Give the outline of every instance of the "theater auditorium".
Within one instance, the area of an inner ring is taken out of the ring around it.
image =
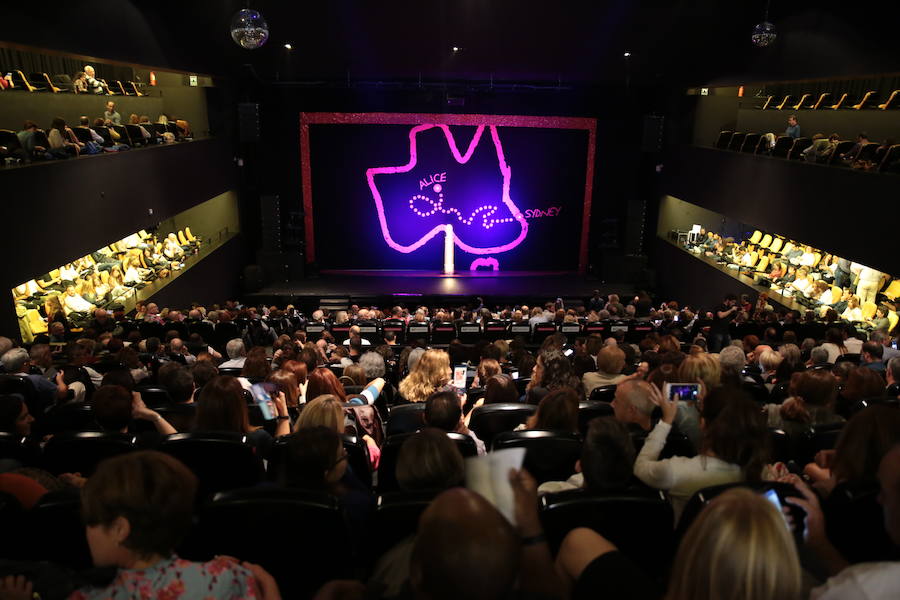
[[[900,598],[900,267],[895,204],[900,194],[900,52],[889,2],[865,6],[759,0],[672,2],[485,0],[280,2],[269,0],[202,2],[93,0],[67,3],[3,3],[0,39],[0,288],[10,290],[0,314],[0,599],[139,598],[372,600],[621,600],[867,600]]]

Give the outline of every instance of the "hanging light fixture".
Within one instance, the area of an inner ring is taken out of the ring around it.
[[[248,8],[244,8],[237,12],[232,19],[231,24],[231,35],[233,40],[240,46],[245,49],[252,50],[257,49],[264,45],[268,39],[269,33],[268,26],[265,20],[258,11]]]
[[[752,43],[758,47],[766,47],[775,42],[777,36],[774,25],[768,19],[769,4],[771,0],[767,0],[764,16],[764,20],[753,28],[751,39]]]

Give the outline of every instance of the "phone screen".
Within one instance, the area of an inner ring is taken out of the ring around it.
[[[273,401],[270,395],[275,392],[275,385],[267,383],[258,383],[251,386],[251,393],[255,401],[260,408],[264,419],[267,420],[272,420],[276,417],[276,413]]]
[[[670,400],[675,400],[676,394],[678,400],[685,401],[697,401],[699,394],[699,384],[687,383],[666,383],[667,388],[666,395]]]
[[[517,380],[519,377],[519,372],[517,371],[513,371],[511,375],[513,380]]]
[[[897,340],[893,340],[891,344],[891,347],[895,350],[897,350],[898,349],[898,345]]]
[[[574,352],[574,349],[570,348],[564,351],[564,355],[567,357],[571,356]]]
[[[455,388],[461,389],[465,389],[466,385],[466,380],[468,369],[466,366],[454,366],[453,380],[453,384]]]

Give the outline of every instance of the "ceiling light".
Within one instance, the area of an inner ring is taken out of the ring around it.
[[[763,21],[755,26],[751,35],[751,40],[753,44],[759,47],[765,47],[771,45],[776,39],[777,35],[773,24],[768,21],[769,0],[767,0]]]
[[[458,52],[462,49],[460,47],[454,46],[452,48],[453,53],[454,52]]]
[[[242,48],[251,50],[256,49],[264,45],[268,38],[269,34],[268,25],[262,16],[258,11],[244,8],[238,11],[232,19],[230,32],[233,39]]]
[[[290,43],[286,43],[285,45],[284,43],[284,48],[288,50],[292,50],[292,44]]]
[[[631,53],[627,51],[626,51],[623,56],[626,58],[627,58],[631,57]]]

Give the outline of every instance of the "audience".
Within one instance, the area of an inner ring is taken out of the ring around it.
[[[798,597],[796,558],[770,530],[772,508],[756,495],[740,490],[723,493],[691,525],[671,573],[641,573],[641,557],[625,556],[599,535],[581,527],[568,533],[555,556],[561,581],[554,572],[550,548],[541,537],[536,484],[522,471],[511,480],[516,501],[512,524],[474,493],[453,488],[465,482],[464,460],[446,431],[472,436],[480,456],[489,450],[467,427],[462,409],[496,403],[535,402],[538,408],[524,428],[578,433],[580,402],[598,385],[612,385],[611,416],[591,420],[569,479],[541,484],[540,494],[577,490],[574,494],[612,495],[646,493],[644,485],[667,491],[677,520],[694,492],[713,485],[760,481],[784,473],[784,465],[769,465],[769,427],[800,438],[815,428],[844,426],[834,450],[822,450],[809,465],[798,464],[825,498],[838,486],[862,487],[875,481],[878,463],[900,439],[896,408],[875,405],[896,380],[900,360],[885,354],[893,339],[877,330],[871,338],[840,322],[827,329],[814,319],[767,308],[758,322],[743,318],[759,304],[742,297],[728,335],[736,341],[713,354],[704,349],[712,312],[664,303],[657,309],[642,295],[629,300],[597,298],[600,310],[622,315],[645,315],[654,325],[650,334],[590,333],[575,339],[553,334],[538,347],[523,339],[468,345],[455,340],[444,350],[421,341],[404,347],[348,345],[355,362],[328,334],[317,340],[303,329],[304,316],[292,307],[245,307],[236,303],[179,310],[141,303],[134,319],[102,310],[76,311],[66,300],[46,303],[60,342],[30,344],[31,353],[0,337],[0,361],[7,372],[33,381],[36,404],[0,394],[0,429],[25,438],[64,433],[49,415],[87,401],[95,424],[107,432],[140,432],[141,443],[152,445],[173,432],[231,432],[244,436],[260,457],[270,459],[270,484],[332,494],[346,513],[354,539],[366,539],[376,497],[367,482],[378,480],[382,421],[403,402],[424,403],[423,428],[403,443],[395,467],[402,494],[444,491],[427,510],[418,534],[384,555],[372,579],[416,597],[456,597],[462,581],[485,581],[487,563],[507,574],[491,571],[490,584],[465,594],[495,598],[512,592],[551,597],[623,592],[616,597],[661,597],[654,584],[668,582],[668,598],[721,597],[726,584],[718,571],[736,573],[764,597]],[[338,318],[352,324],[383,319],[472,322],[514,319],[516,309],[548,321],[596,323],[600,313],[553,306],[489,308],[482,303],[477,311],[424,307],[381,309],[355,306]],[[465,548],[473,548],[472,539],[490,540],[491,558],[449,557],[424,544],[459,546],[458,532],[466,532]],[[261,421],[256,401],[250,402],[244,386],[263,381],[274,386],[271,421]],[[344,432],[362,432],[370,466],[348,461]],[[466,364],[477,373],[466,394],[451,385],[451,364]],[[162,386],[168,395],[167,409],[145,406],[139,395],[146,384]],[[67,289],[88,303],[98,289],[73,285],[84,265],[66,265]],[[665,383],[698,383],[697,399],[662,398]],[[772,390],[769,402],[754,403],[741,390],[765,381]],[[674,426],[697,444],[698,456],[669,439]],[[698,578],[700,561],[717,568],[716,577]],[[0,473],[21,467],[19,461],[0,456]],[[141,335],[140,324],[162,326],[159,337]],[[709,554],[719,539],[729,539],[729,553]],[[255,321],[265,325],[266,338],[247,334]],[[746,587],[734,586],[735,597],[756,597]],[[241,378],[217,374],[219,368],[240,369]],[[328,325],[332,315],[318,310],[313,319]],[[131,572],[125,559],[117,563],[120,578]],[[64,484],[84,485],[84,478],[73,475]],[[465,563],[473,570],[460,576],[455,570]],[[72,324],[83,311],[86,328]],[[357,584],[334,582],[329,590]],[[517,389],[516,370],[526,381]],[[759,572],[772,572],[763,585]],[[175,421],[183,407],[187,421]]]

